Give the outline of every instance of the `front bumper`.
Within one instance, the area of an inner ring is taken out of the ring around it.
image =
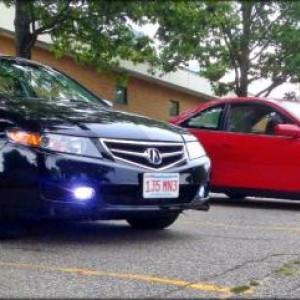
[[[103,158],[99,159],[87,158],[63,154],[58,154],[43,152],[23,147],[14,153],[11,159],[16,161],[16,156],[20,155],[19,160],[20,164],[9,172],[9,184],[0,185],[0,191],[4,196],[0,201],[2,211],[12,212],[36,218],[68,218],[115,219],[124,218],[130,214],[164,210],[181,212],[186,209],[208,210],[209,174],[209,159],[204,157],[185,164],[162,172],[169,173],[180,173],[180,189],[178,198],[164,199],[144,199],[142,193],[143,174],[152,171]],[[73,197],[72,191],[79,186],[92,187],[95,191],[95,195],[87,201],[79,201]],[[25,161],[21,164],[21,157]],[[6,178],[4,173],[0,175]],[[201,187],[203,192],[199,193]]]

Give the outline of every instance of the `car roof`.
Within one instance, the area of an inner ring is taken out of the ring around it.
[[[219,99],[213,99],[207,103],[209,103],[209,106],[213,104],[214,103],[220,103],[218,104],[225,103],[229,103],[227,102],[233,103],[237,103],[241,102],[246,103],[251,103],[255,102],[260,103],[273,104],[280,107],[284,108],[284,104],[287,103],[295,103],[299,105],[300,105],[300,102],[290,100],[282,98],[273,98],[255,97],[252,96],[248,97],[227,97]]]

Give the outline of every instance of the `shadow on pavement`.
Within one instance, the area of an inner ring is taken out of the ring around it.
[[[87,222],[53,222],[32,222],[24,224],[19,236],[9,240],[10,242],[15,241],[44,243],[60,245],[85,244],[121,245],[123,246],[135,244],[147,243],[151,244],[165,242],[169,243],[173,241],[175,242],[189,240],[191,239],[191,235],[184,233],[173,227],[160,231],[147,231],[130,229],[130,226],[122,222],[103,221]]]
[[[300,200],[288,200],[276,199],[258,198],[250,197],[243,199],[230,199],[222,195],[212,194],[211,197],[211,204],[212,206],[216,205],[232,207],[240,207],[260,209],[286,210],[293,211],[300,211]]]

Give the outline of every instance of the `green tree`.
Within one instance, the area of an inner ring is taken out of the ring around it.
[[[247,96],[249,92],[249,85],[253,82],[260,79],[271,79],[270,85],[254,93],[258,96],[268,96],[272,90],[286,82],[300,82],[300,1],[198,1],[194,0],[186,1],[167,0],[163,2],[159,7],[155,7],[160,26],[157,35],[160,42],[160,57],[165,70],[171,70],[191,59],[198,60],[200,68],[200,74],[209,79],[218,95],[223,95],[230,91],[234,91],[239,96]]]
[[[135,62],[150,61],[155,61],[155,51],[151,40],[146,36],[138,34],[134,31],[131,24],[134,22],[141,24],[145,21],[144,18],[146,6],[136,1],[128,1],[84,0],[2,0],[9,6],[14,6],[16,11],[15,20],[16,50],[16,55],[25,58],[31,58],[32,49],[40,35],[47,34],[51,35],[53,42],[52,49],[58,55],[67,54],[71,55],[78,61],[92,64],[98,68],[103,69],[108,69],[119,62],[120,59],[127,59]]]

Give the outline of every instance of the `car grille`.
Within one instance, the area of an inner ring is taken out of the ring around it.
[[[100,141],[109,154],[115,159],[127,163],[154,170],[163,170],[185,162],[186,160],[186,154],[183,142],[182,143],[152,142],[152,141],[147,142],[137,141],[120,140],[104,139],[100,139]]]

